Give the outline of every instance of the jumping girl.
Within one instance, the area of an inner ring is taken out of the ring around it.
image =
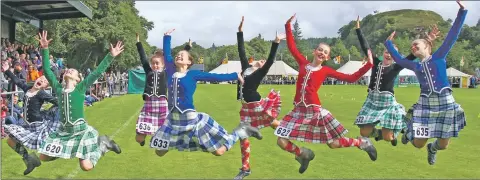
[[[376,141],[382,140],[390,141],[393,146],[397,145],[397,137],[399,132],[406,127],[405,121],[406,115],[404,106],[398,103],[397,102],[394,95],[394,83],[397,76],[403,68],[403,67],[398,64],[394,64],[391,56],[386,49],[383,53],[383,62],[377,57],[373,55],[373,67],[371,72],[370,83],[368,89],[368,95],[366,100],[356,119],[355,124],[359,126],[361,136],[366,137],[374,137]],[[363,52],[367,55],[370,48],[368,43],[363,34],[360,28],[360,21],[358,16],[356,27],[356,32]],[[435,39],[439,29],[434,29],[429,36],[432,41]],[[415,60],[416,58],[412,53],[405,58],[408,60]],[[376,124],[382,127],[382,129],[375,129]],[[397,49],[396,45],[394,48]]]
[[[290,23],[295,16],[294,14],[287,22],[285,26],[287,37],[287,46],[295,59],[299,65],[299,71],[298,80],[296,86],[296,93],[294,101],[295,106],[293,110],[285,116],[275,131],[275,135],[279,136],[277,143],[282,149],[294,154],[296,159],[301,165],[299,172],[303,174],[308,167],[310,161],[314,159],[315,155],[311,150],[304,147],[300,148],[293,144],[290,140],[295,140],[312,143],[325,143],[331,148],[357,147],[367,152],[373,162],[376,160],[377,154],[376,150],[371,141],[365,137],[361,137],[354,139],[343,136],[348,132],[341,124],[329,111],[322,107],[317,92],[325,79],[329,77],[335,78],[342,81],[352,82],[356,81],[372,67],[372,57],[370,49],[368,52],[369,61],[358,71],[351,75],[340,73],[331,68],[326,66],[322,66],[322,62],[329,60],[330,47],[322,42],[313,52],[314,57],[311,63],[300,53],[296,47]]]
[[[57,108],[57,99],[45,91],[49,84],[46,78],[42,76],[36,79],[33,85],[28,85],[17,77],[9,70],[9,66],[7,62],[2,63],[2,70],[8,78],[10,78],[14,84],[22,89],[24,93],[23,117],[23,121],[21,121],[16,124],[5,124],[5,130],[9,135],[7,142],[10,147],[22,157],[27,168],[24,172],[24,176],[30,173],[36,168],[42,164],[35,153],[28,154],[27,149],[37,150],[46,137],[51,133],[58,130],[61,124],[56,116]],[[51,102],[54,106],[47,111],[42,111],[41,108],[45,102]]]
[[[164,124],[168,111],[168,104],[166,94],[167,94],[166,79],[164,68],[164,56],[162,50],[157,50],[154,55],[150,59],[150,64],[148,61],[139,37],[138,32],[136,35],[137,42],[136,44],[142,65],[146,75],[145,90],[144,88],[143,99],[145,102],[137,121],[136,128],[136,141],[142,146],[144,146],[146,136],[151,135],[158,130],[158,128]],[[191,46],[191,40],[184,50],[190,50]]]
[[[227,134],[226,130],[207,114],[197,112],[193,104],[193,95],[196,89],[197,81],[229,81],[238,80],[242,82],[243,79],[239,73],[221,74],[216,74],[204,72],[196,70],[188,70],[193,63],[193,58],[188,51],[183,50],[178,53],[174,60],[171,54],[171,38],[170,34],[175,30],[173,29],[165,33],[163,44],[164,55],[168,87],[168,96],[169,112],[166,123],[158,130],[152,138],[150,146],[156,149],[157,156],[163,156],[167,153],[169,149],[176,149],[180,151],[195,151],[199,150],[211,153],[218,156],[222,155],[231,148],[239,138],[244,139],[252,136],[258,139],[263,139],[258,129],[244,124],[239,125],[232,134]]]
[[[242,20],[239,26],[239,32],[237,33],[238,49],[240,59],[242,68],[242,72],[241,73],[244,79],[244,84],[238,83],[237,92],[237,99],[242,101],[242,106],[240,113],[241,122],[260,129],[269,126],[275,129],[279,123],[276,119],[279,114],[281,106],[280,94],[272,90],[267,97],[262,99],[257,90],[264,77],[266,76],[275,59],[276,52],[279,44],[282,39],[285,39],[285,34],[277,34],[275,39],[272,43],[271,49],[267,61],[263,60],[258,61],[252,65],[250,65],[246,56],[242,28],[244,20],[242,16]],[[242,157],[242,167],[239,173],[234,179],[242,179],[251,173],[249,160],[250,154],[250,143],[248,139],[240,140]]]
[[[114,58],[123,51],[123,46],[121,41],[117,42],[115,47],[111,46],[110,53],[104,58],[95,71],[91,73],[81,82],[79,72],[74,69],[67,69],[63,77],[65,84],[65,88],[60,85],[50,67],[49,52],[48,46],[51,39],[47,41],[47,30],[38,35],[40,39],[35,38],[40,41],[44,74],[58,98],[58,102],[60,110],[60,120],[63,125],[59,130],[50,134],[41,145],[39,151],[41,161],[51,161],[60,158],[68,159],[76,157],[79,158],[80,168],[86,172],[94,168],[100,157],[110,150],[116,152],[117,154],[121,153],[120,147],[106,136],[99,136],[97,130],[87,124],[84,115],[84,110],[85,92],[102,74],[108,67]]]
[[[413,108],[413,115],[412,119],[407,125],[407,130],[402,137],[402,143],[406,144],[411,140],[413,145],[418,148],[423,148],[427,142],[429,138],[437,138],[434,142],[427,145],[428,158],[427,158],[429,165],[435,164],[437,151],[446,149],[450,141],[450,137],[458,137],[459,131],[463,129],[466,124],[466,119],[464,111],[455,101],[446,73],[446,58],[449,52],[458,38],[465,20],[467,11],[462,3],[457,0],[457,3],[460,7],[457,17],[443,43],[435,53],[431,54],[432,42],[427,39],[417,39],[412,42],[411,52],[422,62],[414,62],[403,59],[394,46],[392,42],[395,32],[390,35],[385,43],[386,48],[396,62],[400,65],[415,72],[420,84],[421,92],[419,99]]]

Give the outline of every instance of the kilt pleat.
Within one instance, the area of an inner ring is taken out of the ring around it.
[[[50,134],[41,145],[38,153],[44,154],[48,156],[61,158],[66,159],[76,158],[83,159],[87,159],[91,161],[95,166],[101,156],[101,152],[99,147],[98,140],[99,135],[97,130],[90,126],[84,121],[78,121],[76,124],[63,126],[57,131]],[[58,144],[64,146],[59,153],[53,153],[47,150],[47,144]]]
[[[404,106],[396,102],[394,95],[390,93],[384,93],[376,91],[370,91],[365,102],[362,107],[356,118],[355,124],[361,127],[363,125],[370,124],[377,125],[384,128],[393,130],[396,137],[402,129],[406,127],[405,118],[406,120],[406,114]]]
[[[169,140],[169,150],[177,149],[179,151],[194,151],[213,152],[225,145],[229,148],[235,143],[236,139],[234,135],[230,135],[227,131],[210,116],[205,113],[198,113],[194,111],[188,111],[181,114],[178,110],[174,110],[168,114],[167,123],[160,127],[152,138],[157,137],[162,139]],[[152,149],[156,147],[151,145]]]
[[[412,107],[413,111],[412,120],[408,124],[408,128],[411,129],[413,128],[413,124],[417,124],[423,126],[428,126],[430,133],[429,138],[443,138],[458,137],[459,132],[466,126],[466,120],[465,113],[463,109],[460,105],[456,103],[451,91],[449,90],[445,90],[440,93],[433,93],[429,96],[420,96],[419,100]]]
[[[332,114],[327,110],[319,106],[311,106],[307,107],[301,106],[295,106],[293,110],[282,119],[280,126],[291,130],[289,137],[290,140],[295,140],[304,142],[315,143],[332,143],[336,139],[343,137],[348,132],[338,120],[334,118]]]
[[[58,130],[62,126],[59,120],[58,112],[58,108],[54,107],[47,110],[41,112],[44,121],[33,122],[29,123],[23,121],[19,124],[15,124],[5,125],[5,129],[9,136],[10,137],[27,148],[31,149],[36,150],[40,147],[41,143],[47,138],[49,134],[54,132]]]
[[[281,101],[279,93],[272,90],[267,97],[262,99],[259,101],[246,103],[242,103],[242,107],[240,111],[240,118],[242,123],[246,123],[253,127],[255,127],[259,129],[270,126],[271,122],[277,118],[280,112],[281,108]]]
[[[157,131],[159,127],[163,125],[164,124],[167,117],[168,111],[168,105],[167,98],[162,96],[163,97],[157,97],[153,96],[151,97],[146,97],[146,99],[143,107],[138,118],[136,125],[136,130],[137,134],[140,134],[151,135]],[[142,123],[146,123],[151,124],[151,128],[148,128],[151,130],[149,130],[141,125]]]

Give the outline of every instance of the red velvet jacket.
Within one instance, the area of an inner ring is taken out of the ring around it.
[[[336,79],[353,83],[362,77],[372,66],[372,65],[369,61],[361,68],[358,71],[351,75],[338,72],[330,67],[324,66],[320,68],[316,69],[308,64],[311,63],[299,52],[296,46],[291,27],[291,26],[288,22],[285,26],[287,39],[287,45],[292,55],[295,59],[299,65],[299,72],[298,79],[296,85],[296,93],[294,101],[296,106],[300,104],[307,107],[314,105],[320,106],[321,104],[317,92],[321,86],[324,80],[328,77],[336,78]]]

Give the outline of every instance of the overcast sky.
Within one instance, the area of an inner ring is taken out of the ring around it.
[[[442,15],[444,19],[450,18],[454,20],[459,7],[455,1],[391,1],[339,1],[335,2],[315,1],[306,1],[302,2],[292,1],[266,1],[262,2],[244,1],[229,1],[190,2],[144,1],[137,1],[136,6],[141,15],[154,22],[155,28],[149,32],[148,42],[158,47],[162,47],[162,41],[163,33],[169,29],[174,28],[172,47],[182,44],[190,38],[197,43],[204,47],[210,47],[212,43],[216,45],[235,44],[238,27],[242,15],[246,16],[243,28],[245,39],[249,40],[260,33],[268,40],[274,39],[275,31],[284,32],[284,24],[289,17],[296,13],[304,37],[336,37],[338,29],[360,15],[361,18],[377,10],[381,12],[402,9],[421,9],[434,11]],[[475,25],[480,17],[480,11],[473,11],[480,8],[480,0],[463,2],[469,11],[466,20],[466,24]]]

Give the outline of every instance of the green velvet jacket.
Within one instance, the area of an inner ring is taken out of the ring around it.
[[[109,52],[99,65],[96,70],[91,73],[82,81],[78,83],[75,87],[73,91],[67,92],[62,86],[57,79],[54,73],[50,68],[49,53],[48,49],[41,49],[42,57],[42,66],[45,76],[53,90],[57,96],[58,101],[58,105],[60,109],[60,121],[65,125],[74,125],[79,121],[84,121],[84,108],[85,94],[88,89],[97,79],[101,77],[102,73],[106,71],[109,66],[114,58]]]

